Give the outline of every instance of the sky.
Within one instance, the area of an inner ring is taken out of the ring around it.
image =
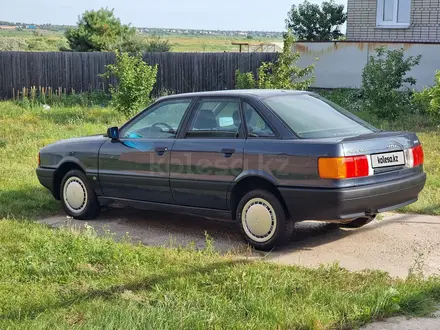
[[[205,0],[74,0],[67,4],[62,4],[63,0],[0,0],[0,20],[4,21],[21,22],[40,24],[47,23],[63,25],[75,25],[78,20],[78,16],[86,10],[96,10],[102,7],[114,8],[115,14],[125,24],[131,23],[134,27],[200,29],[278,31],[284,31],[286,16],[292,5],[302,2],[302,0]],[[346,6],[347,0],[336,0],[335,3],[341,3]],[[314,3],[322,3],[317,0],[310,0]]]

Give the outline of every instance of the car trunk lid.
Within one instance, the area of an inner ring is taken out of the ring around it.
[[[408,167],[410,161],[408,151],[412,148],[420,144],[416,134],[408,132],[377,132],[375,133],[349,137],[345,138],[340,141],[343,147],[345,157],[350,156],[367,155],[368,160],[371,168],[374,173],[370,174],[376,174],[391,171],[395,171],[403,168]]]

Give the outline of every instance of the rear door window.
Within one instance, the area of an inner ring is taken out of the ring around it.
[[[270,138],[276,137],[275,133],[270,127],[267,122],[263,119],[255,109],[255,108],[248,103],[243,101],[243,108],[246,125],[248,137],[255,138],[263,138],[272,137]]]
[[[199,103],[192,117],[192,119],[186,135],[187,138],[238,138],[240,134],[241,123],[240,110],[240,99],[226,99],[221,98],[217,99],[213,98],[204,98]]]

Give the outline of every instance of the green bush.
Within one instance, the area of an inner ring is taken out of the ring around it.
[[[36,38],[31,38],[27,40],[28,44],[28,50],[33,51],[39,51],[56,50],[57,48],[58,47],[49,45],[48,41],[46,38],[42,37],[34,37]]]
[[[416,107],[420,108],[422,112],[428,113],[430,115],[438,119],[440,118],[440,70],[437,70],[435,76],[435,85],[431,87],[427,88],[425,87],[422,91],[413,93],[413,101]]]
[[[304,68],[299,68],[296,64],[300,57],[300,53],[292,53],[292,47],[295,41],[293,36],[290,31],[284,35],[284,45],[283,50],[276,62],[264,62],[258,69],[258,78],[255,78],[252,73],[242,73],[237,70],[236,73],[236,89],[243,89],[250,88],[269,89],[305,90],[310,87],[314,80],[314,64],[311,65]]]
[[[252,72],[248,72],[244,73],[240,72],[240,70],[236,70],[235,74],[236,84],[236,88],[241,89],[252,89],[256,88],[256,83],[255,78]]]
[[[25,39],[16,37],[4,37],[0,36],[0,51],[24,51],[28,49],[28,45]]]
[[[132,115],[141,108],[145,107],[151,103],[151,93],[156,82],[158,65],[151,66],[144,62],[140,53],[136,55],[131,55],[127,53],[116,53],[116,64],[106,65],[106,72],[103,76],[108,78],[113,75],[119,80],[117,86],[110,86],[110,91],[112,98],[112,103],[118,111],[128,117]]]
[[[119,51],[132,53],[145,52],[169,52],[171,49],[171,45],[168,39],[163,39],[159,36],[152,36],[148,38],[143,37],[137,34],[123,41],[119,46]]]
[[[362,92],[358,89],[337,88],[339,89],[323,90],[317,90],[318,93],[331,101],[352,112],[359,112],[363,111],[364,103]]]
[[[146,40],[146,46],[144,51],[149,52],[169,52],[171,49],[171,45],[168,39],[163,39],[159,36],[152,36]]]
[[[422,55],[415,56],[410,56],[404,59],[404,49],[392,50],[387,50],[383,47],[376,49],[378,57],[370,56],[369,60],[363,71],[362,78],[362,90],[365,101],[366,108],[373,113],[379,118],[384,119],[392,119],[397,118],[400,114],[411,111],[411,96],[410,91],[406,84],[411,86],[415,85],[416,81],[413,77],[408,77],[407,74],[413,67],[419,64]],[[403,87],[407,87],[405,91]]]

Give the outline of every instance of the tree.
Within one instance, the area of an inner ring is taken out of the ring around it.
[[[118,18],[114,17],[114,9],[110,10],[106,8],[102,8],[96,11],[87,11],[80,17],[76,27],[71,27],[66,30],[65,35],[69,43],[70,47],[73,51],[80,51],[84,52],[93,51],[113,51],[120,48],[121,43],[122,44],[135,35],[136,29],[128,25],[123,25]]]
[[[292,7],[288,14],[288,18],[286,20],[287,27],[293,31],[299,41],[326,41],[338,39],[343,35],[340,30],[341,25],[345,23],[347,15],[344,11],[344,5],[338,5],[332,0],[323,2],[320,8],[318,4],[313,4],[306,0],[301,4],[297,5],[292,5]]]

